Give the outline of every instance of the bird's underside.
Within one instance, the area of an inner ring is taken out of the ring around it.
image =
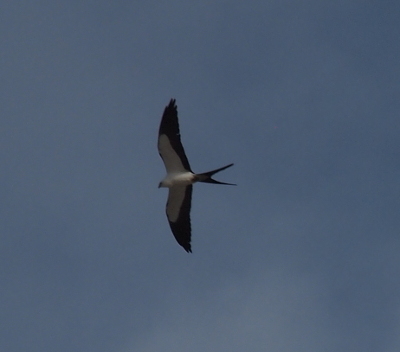
[[[232,166],[232,164],[204,173],[196,174],[191,171],[190,165],[181,142],[178,119],[177,108],[174,98],[170,102],[166,107],[163,114],[159,130],[158,143],[158,147],[159,153],[164,162],[167,173],[166,177],[160,182],[159,187],[165,187],[169,188],[169,193],[166,208],[167,217],[172,231],[176,240],[187,252],[191,252],[191,227],[190,218],[191,200],[193,187],[192,184],[196,182],[230,185],[234,184],[217,181],[212,178],[213,175]]]

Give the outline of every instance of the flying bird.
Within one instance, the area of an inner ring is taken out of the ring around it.
[[[160,125],[158,139],[158,151],[165,165],[167,174],[163,180],[159,183],[159,188],[164,187],[169,188],[169,193],[166,208],[166,213],[170,227],[177,242],[188,252],[192,252],[191,247],[191,228],[190,215],[192,191],[192,184],[198,182],[228,185],[235,185],[214,180],[211,176],[234,165],[233,163],[217,169],[208,172],[197,174],[192,172],[190,165],[181,142],[178,118],[177,108],[175,99],[171,99],[169,103],[165,108]]]

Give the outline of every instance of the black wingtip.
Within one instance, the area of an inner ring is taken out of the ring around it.
[[[176,107],[176,99],[172,98],[171,98],[169,103],[168,106],[168,107],[172,108]]]
[[[189,243],[180,243],[178,242],[184,249],[187,253],[192,253],[191,244]]]

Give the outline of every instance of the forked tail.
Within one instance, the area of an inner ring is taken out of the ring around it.
[[[228,183],[217,181],[213,179],[212,178],[213,175],[230,167],[234,165],[232,162],[231,164],[205,173],[197,174],[196,173],[196,178],[198,182],[211,183],[216,184],[231,185],[235,185],[237,184]]]

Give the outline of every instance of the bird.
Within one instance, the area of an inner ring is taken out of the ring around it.
[[[203,173],[193,173],[181,142],[177,107],[175,99],[171,99],[169,103],[165,108],[162,117],[159,129],[158,138],[158,150],[166,169],[166,176],[159,184],[159,188],[164,187],[169,189],[169,192],[166,207],[166,213],[171,230],[178,244],[184,248],[188,253],[192,253],[191,242],[191,226],[190,215],[193,184],[197,182],[226,185],[237,185],[235,184],[222,182],[212,179],[213,175],[234,165],[233,163],[227,165],[217,169]]]

